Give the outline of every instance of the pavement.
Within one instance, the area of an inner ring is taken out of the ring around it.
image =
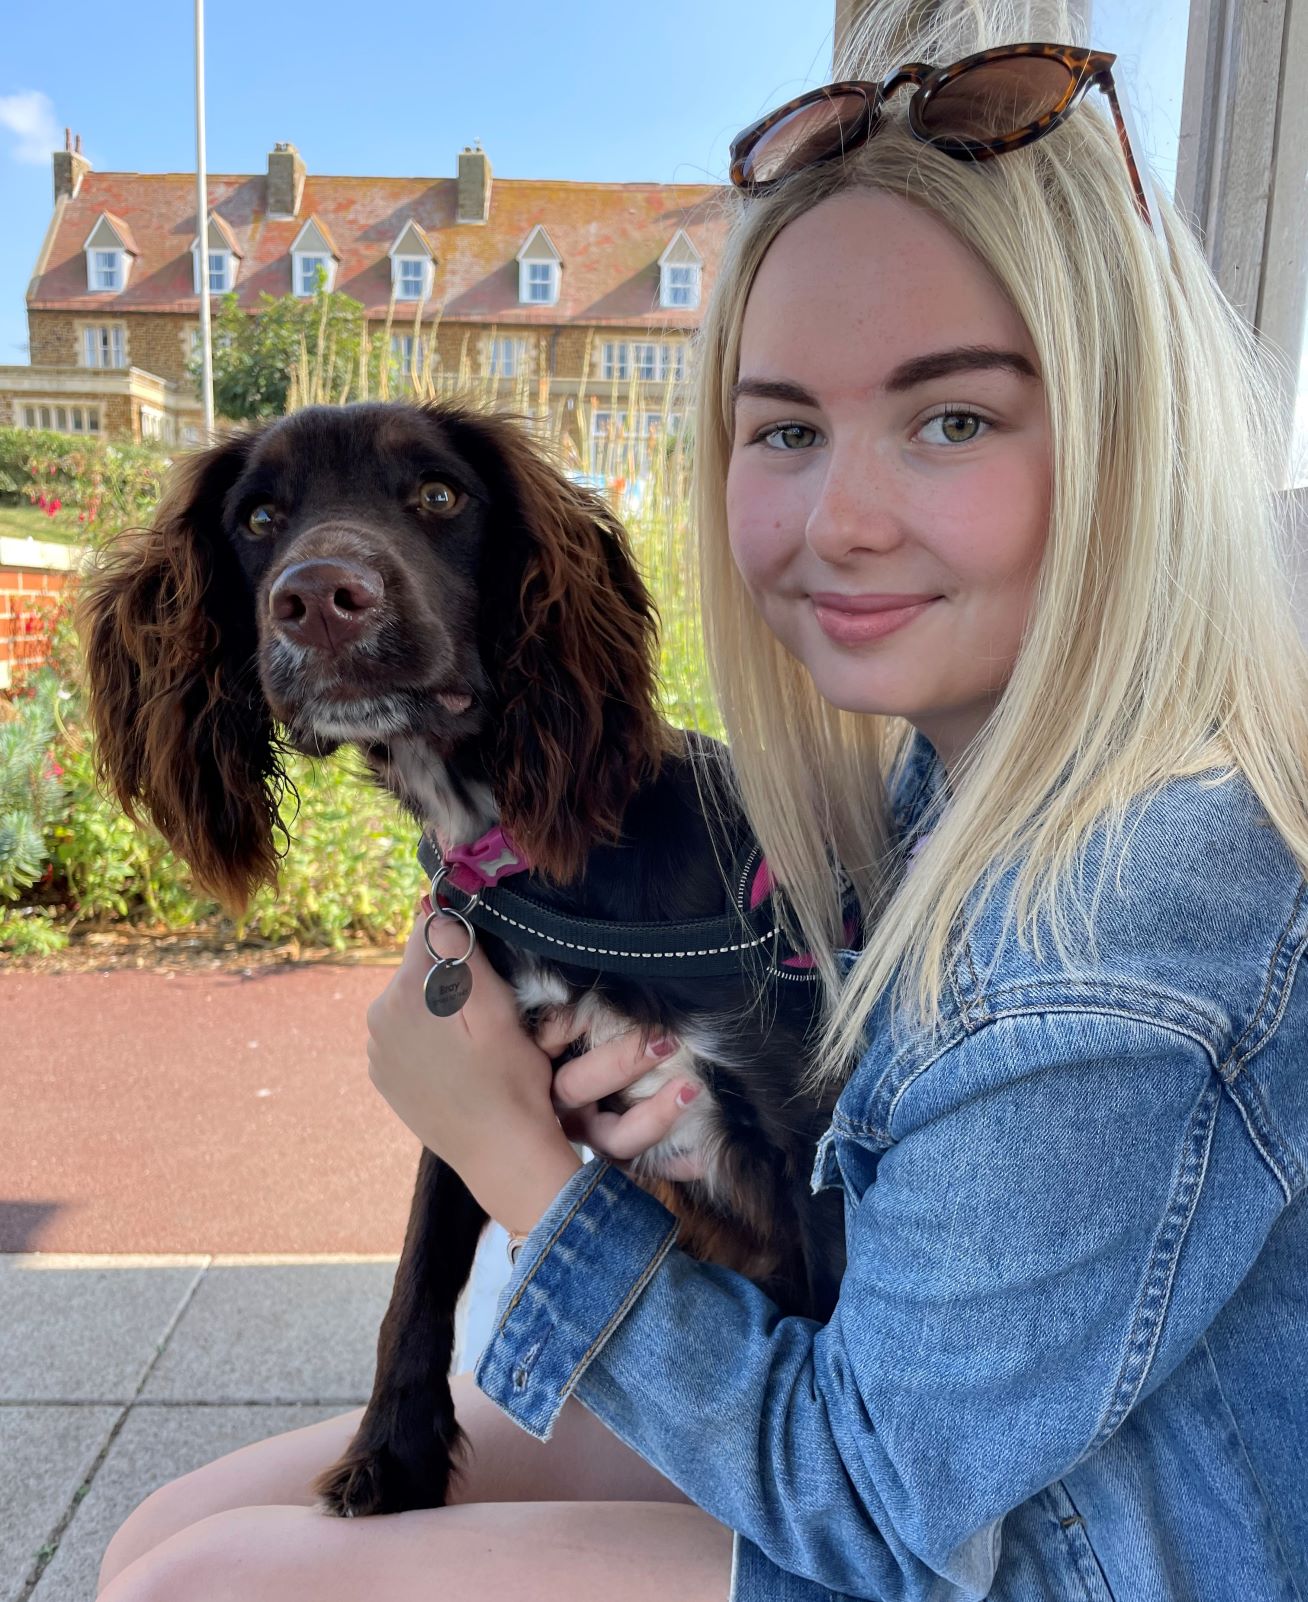
[[[0,1602],[90,1602],[106,1543],[127,1514],[155,1487],[241,1445],[361,1405],[370,1390],[376,1338],[403,1236],[419,1147],[377,1095],[366,1075],[366,1007],[389,977],[385,968],[322,965],[245,972],[0,973],[0,1508]],[[485,1340],[505,1268],[502,1233],[488,1234],[462,1314],[458,1367],[470,1367]]]

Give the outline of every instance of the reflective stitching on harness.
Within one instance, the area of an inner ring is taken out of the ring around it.
[[[752,941],[708,948],[662,952],[626,951],[581,944],[541,932],[497,909],[488,902],[483,902],[480,911],[532,936],[567,949],[598,955],[647,960],[667,960],[719,955],[756,949],[775,937],[778,931],[775,927]]]

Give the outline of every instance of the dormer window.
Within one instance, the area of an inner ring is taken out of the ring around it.
[[[558,297],[558,267],[556,263],[542,262],[526,262],[526,292],[524,299],[529,303],[554,304]]]
[[[702,261],[698,251],[683,230],[679,230],[659,260],[660,286],[660,307],[666,309],[694,309],[700,305]]]
[[[133,259],[137,253],[131,232],[122,220],[103,212],[85,242],[84,251],[86,261],[88,290],[93,293],[115,294],[126,288]]]
[[[324,254],[298,253],[295,258],[296,270],[296,295],[302,297],[311,297],[316,293],[321,278],[324,288],[330,284],[331,274],[331,258]]]
[[[434,281],[434,252],[428,237],[415,221],[410,219],[404,226],[388,253],[391,261],[392,287],[396,299],[400,301],[424,301],[431,295]]]
[[[123,288],[123,252],[119,250],[96,250],[91,253],[92,270],[90,288],[97,292],[115,292]]]
[[[320,281],[325,292],[333,292],[339,259],[330,235],[316,216],[312,216],[303,225],[291,247],[293,293],[299,298],[311,298],[317,291]]]
[[[226,222],[215,214],[210,214],[204,255],[208,279],[208,294],[213,295],[227,293],[233,289],[238,275],[241,253],[235,236]],[[193,260],[193,286],[197,296],[202,293],[200,243],[198,237],[192,241],[191,249]]]
[[[537,225],[518,254],[519,270],[519,303],[526,305],[555,305],[560,297],[561,273],[561,257],[543,227]]]

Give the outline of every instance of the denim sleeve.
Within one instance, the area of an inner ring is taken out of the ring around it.
[[[982,1598],[996,1571],[1002,1517],[1107,1439],[1132,1405],[1184,1355],[1244,1275],[1284,1202],[1198,1042],[1160,1027],[1089,1015],[1000,1018],[960,1042],[902,1088],[884,1136],[847,1124],[833,1148],[848,1195],[849,1266],[829,1325],[784,1316],[750,1281],[676,1250],[672,1215],[615,1169],[595,1163],[571,1180],[529,1241],[476,1374],[481,1388],[526,1429],[543,1438],[570,1392],[706,1510],[782,1569],[854,1598]]]

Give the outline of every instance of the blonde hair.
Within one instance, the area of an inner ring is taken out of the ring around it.
[[[1308,866],[1308,661],[1290,613],[1288,570],[1276,514],[1275,398],[1251,335],[1222,296],[1184,219],[1159,195],[1170,260],[1139,216],[1115,129],[1089,105],[1035,146],[974,166],[917,143],[903,127],[903,94],[874,138],[844,159],[797,173],[770,194],[741,203],[706,314],[699,352],[694,496],[706,649],[746,808],[826,984],[830,1013],[819,1059],[824,1077],[843,1073],[883,992],[933,1025],[961,911],[984,904],[1002,875],[1016,870],[1012,911],[1016,935],[1041,955],[1041,929],[1065,957],[1079,937],[1092,949],[1095,906],[1123,845],[1129,805],[1178,775],[1245,776],[1289,850]],[[743,310],[759,265],[779,231],[826,198],[852,187],[888,192],[926,209],[973,251],[1022,316],[1040,359],[1050,426],[1053,475],[1049,534],[1020,656],[985,732],[951,771],[951,799],[909,876],[888,852],[886,781],[911,732],[899,720],[834,710],[760,620],[729,554],[724,498]],[[1071,42],[1061,5],[873,5],[837,75],[878,79],[907,59],[946,62],[999,43],[1035,38]],[[842,983],[832,950],[842,943],[832,853],[853,877],[865,914],[865,949]],[[1092,833],[1101,831],[1103,869],[1088,886],[1080,872]]]

